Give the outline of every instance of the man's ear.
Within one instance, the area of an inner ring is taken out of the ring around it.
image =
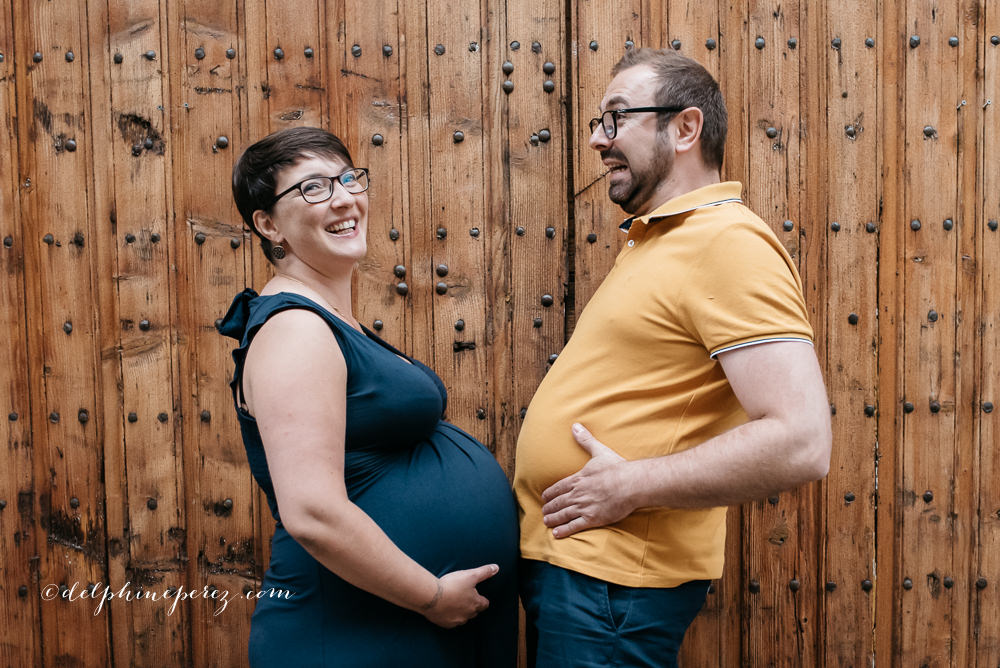
[[[685,153],[699,146],[704,120],[702,111],[696,107],[688,107],[677,114],[671,122],[674,128],[675,149],[677,153]]]
[[[273,243],[280,243],[281,239],[280,234],[276,228],[270,215],[261,209],[254,211],[252,216],[255,227],[259,233]]]

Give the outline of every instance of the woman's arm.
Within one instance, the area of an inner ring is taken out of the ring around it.
[[[493,564],[436,577],[402,552],[366,513],[348,499],[344,478],[344,447],[347,370],[343,355],[328,325],[318,315],[302,309],[291,309],[273,316],[257,333],[248,352],[244,374],[244,397],[258,424],[282,521],[287,531],[318,561],[349,583],[400,606],[421,613],[434,623],[447,628],[463,623],[487,607],[489,602],[476,591],[476,584],[495,574],[499,568]]]

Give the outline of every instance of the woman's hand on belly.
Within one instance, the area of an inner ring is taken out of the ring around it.
[[[489,607],[489,601],[477,592],[476,585],[497,574],[500,569],[495,563],[472,569],[454,571],[445,575],[438,579],[438,589],[434,598],[420,610],[431,623],[446,628],[450,628],[463,624]]]

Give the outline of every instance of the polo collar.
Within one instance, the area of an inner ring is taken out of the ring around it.
[[[701,208],[730,203],[742,203],[741,195],[742,189],[741,183],[736,181],[729,181],[708,185],[697,189],[671,199],[653,211],[643,216],[636,216],[626,219],[618,228],[626,232],[631,228],[632,223],[636,221],[649,225],[663,219],[695,210]]]

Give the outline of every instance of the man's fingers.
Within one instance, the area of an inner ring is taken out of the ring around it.
[[[553,536],[558,539],[567,537],[585,529],[590,528],[589,522],[584,517],[578,517],[565,524],[559,526],[553,529]]]
[[[574,519],[579,516],[579,512],[574,508],[567,508],[559,510],[551,510],[547,512],[543,507],[543,522],[545,526],[554,527],[564,524]]]
[[[489,564],[470,570],[476,584],[480,583],[489,578],[497,574],[500,568],[495,564]]]
[[[570,477],[562,479],[543,491],[542,496],[543,503],[547,503],[559,496],[571,490],[572,486],[571,477]]]
[[[601,446],[600,442],[580,423],[574,423],[570,429],[577,443],[593,457],[598,453],[595,450],[595,446]]]

